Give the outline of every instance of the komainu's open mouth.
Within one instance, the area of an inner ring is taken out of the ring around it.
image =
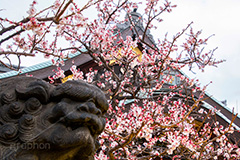
[[[55,123],[60,123],[64,125],[67,129],[69,131],[73,131],[81,127],[87,127],[91,133],[92,136],[95,137],[99,134],[101,133],[104,128],[105,124],[105,120],[102,116],[102,112],[92,103],[86,102],[75,102],[73,106],[69,101],[69,99],[64,99],[56,105],[53,107],[51,116],[49,119],[50,123],[54,124]],[[83,110],[79,110],[77,106],[84,106],[84,112]],[[68,103],[65,102],[68,101]]]

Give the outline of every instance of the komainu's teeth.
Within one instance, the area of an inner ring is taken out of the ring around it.
[[[86,121],[84,122],[87,122],[91,120],[92,119],[88,116],[86,116],[84,120]]]

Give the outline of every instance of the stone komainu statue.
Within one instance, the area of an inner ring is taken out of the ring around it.
[[[58,160],[73,159],[86,160],[94,159],[94,155],[98,146],[97,137],[103,131],[105,124],[105,120],[102,115],[108,110],[108,104],[104,93],[97,87],[86,83],[82,81],[71,81],[55,86],[41,80],[29,77],[24,77],[20,78],[14,78],[0,82],[0,159],[35,160]]]

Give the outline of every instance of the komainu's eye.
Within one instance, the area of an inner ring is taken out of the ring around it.
[[[94,98],[90,98],[90,100],[89,98],[87,102],[90,102],[95,103],[95,99]]]

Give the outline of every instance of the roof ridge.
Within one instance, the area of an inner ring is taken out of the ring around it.
[[[18,71],[11,71],[3,73],[0,74],[0,79],[2,79],[15,76],[20,75],[26,74],[30,72],[38,70],[44,68],[48,67],[52,65],[52,61],[50,60],[36,64],[34,64],[34,65],[23,68]],[[75,52],[77,53],[72,53],[68,55],[68,58],[70,58],[70,59],[75,57],[81,54],[81,52]],[[62,59],[65,61],[68,59],[64,59]],[[85,51],[84,49],[83,52]]]

